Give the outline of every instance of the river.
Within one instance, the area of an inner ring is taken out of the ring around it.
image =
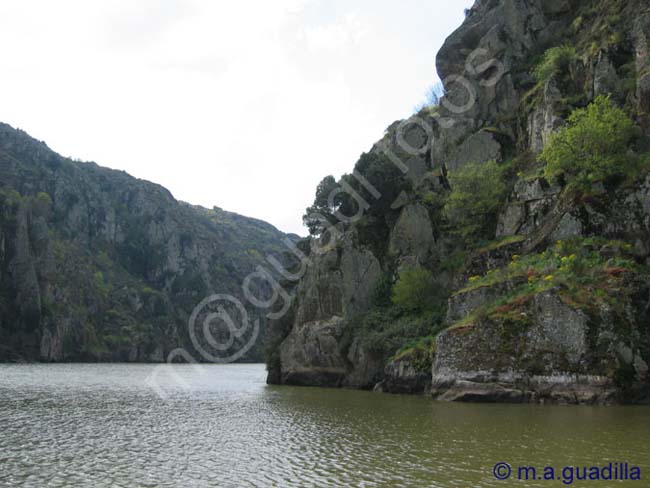
[[[564,466],[605,466],[618,462],[640,467],[642,481],[572,481],[573,486],[650,486],[650,407],[600,407],[452,404],[439,403],[426,398],[343,390],[266,386],[264,365],[165,366],[113,364],[54,365],[0,365],[0,487],[366,487],[481,487],[512,486],[533,487],[566,486],[571,479],[560,474]],[[521,465],[537,467],[558,469],[555,481],[514,481]],[[513,472],[508,482],[495,479],[494,466],[500,462],[510,463]]]

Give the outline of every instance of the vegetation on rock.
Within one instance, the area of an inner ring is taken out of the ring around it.
[[[479,240],[487,237],[493,232],[497,213],[505,200],[507,187],[504,177],[504,168],[494,161],[479,164],[475,163],[469,163],[458,171],[450,175],[451,192],[446,203],[445,211],[452,226],[452,232],[457,233],[467,240]]]
[[[574,62],[577,56],[576,51],[574,46],[566,45],[551,48],[545,52],[543,59],[534,70],[534,74],[539,83],[544,83],[549,80],[552,76],[568,72],[572,62]]]
[[[404,270],[400,273],[399,277],[392,290],[392,300],[393,304],[410,312],[420,312],[425,311],[436,302],[435,297],[440,294],[436,287],[432,273],[420,266],[416,266]]]
[[[430,373],[432,365],[433,358],[435,354],[435,336],[428,336],[426,337],[417,339],[410,341],[397,351],[395,355],[389,360],[396,362],[408,360],[413,366],[416,371],[424,373]]]
[[[650,231],[648,157],[650,118],[650,57],[647,48],[650,14],[647,3],[639,0],[590,0],[583,2],[476,2],[464,24],[448,38],[437,57],[437,70],[445,83],[443,100],[432,111],[423,104],[414,117],[391,124],[377,144],[358,161],[354,174],[340,179],[370,204],[357,220],[336,227],[364,257],[372,255],[382,268],[367,275],[368,260],[322,258],[312,270],[328,269],[328,276],[307,270],[309,288],[297,287],[297,320],[287,326],[295,361],[289,367],[281,361],[273,364],[280,382],[286,373],[314,370],[313,383],[329,358],[309,356],[314,344],[338,343],[346,358],[336,360],[344,384],[366,388],[375,380],[390,391],[423,391],[427,368],[433,367],[432,391],[450,392],[448,398],[520,399],[524,401],[612,402],[621,385],[647,388],[650,383],[650,316],[647,306],[650,295]],[[343,193],[325,209],[317,197],[314,208],[351,215],[359,210],[358,201]],[[339,288],[361,291],[346,302],[320,292]],[[601,385],[561,378],[566,373],[604,378]],[[340,330],[323,327],[320,311],[330,308]],[[379,202],[358,179],[361,174],[386,197]],[[407,151],[399,144],[410,137],[422,151]],[[412,134],[402,128],[419,124],[424,135]],[[359,303],[366,290],[373,290],[370,299]],[[534,386],[536,375],[545,376],[541,385]],[[415,379],[413,367],[425,375]]]
[[[597,316],[603,306],[615,311],[622,317],[625,313],[626,300],[634,290],[630,288],[629,276],[639,270],[631,252],[631,245],[624,242],[592,237],[559,241],[543,252],[521,256],[515,254],[506,267],[490,270],[484,276],[473,276],[469,278],[467,286],[455,292],[455,297],[481,289],[507,283],[508,293],[492,302],[487,303],[459,322],[450,326],[458,328],[469,325],[484,317],[496,319],[507,319],[517,322],[525,321],[530,318],[522,309],[534,295],[553,289],[568,305]]]
[[[357,321],[357,328],[354,332],[359,336],[364,347],[379,354],[386,359],[398,350],[411,347],[426,337],[430,337],[442,328],[445,310],[446,294],[434,281],[432,273],[419,265],[402,270],[397,280],[393,282],[392,273],[385,273],[375,286],[372,296],[373,307]]]
[[[286,236],[268,224],[215,208],[207,209],[176,201],[164,188],[94,164],[76,162],[59,156],[42,143],[4,124],[0,124],[0,360],[89,361],[163,361],[168,352],[178,347],[194,351],[188,336],[188,317],[208,293],[230,293],[239,297],[243,279],[270,253],[281,254],[287,249],[281,240]],[[261,341],[246,357],[261,360]]]
[[[339,186],[333,176],[329,175],[324,178],[317,187],[314,201],[312,205],[307,208],[303,216],[303,223],[308,229],[311,235],[319,235],[328,225],[335,225],[337,221],[333,214],[334,207],[340,204],[340,197],[338,193]]]
[[[634,123],[623,110],[615,106],[609,97],[599,96],[587,108],[575,110],[569,117],[566,126],[550,137],[549,141],[539,158],[547,163],[545,173],[549,179],[560,174],[565,175],[570,185],[584,190],[590,188],[592,184],[618,174],[629,174],[635,167],[635,156],[629,150],[634,134]]]

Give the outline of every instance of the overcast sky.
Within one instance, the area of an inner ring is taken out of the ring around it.
[[[3,47],[0,74],[0,120],[23,129],[64,155],[119,169],[166,186],[178,199],[210,207],[215,206],[268,221],[284,231],[306,234],[300,220],[305,207],[312,201],[316,185],[324,175],[350,172],[360,153],[370,148],[392,121],[409,116],[428,86],[436,82],[435,54],[444,40],[463,20],[463,10],[474,1],[406,0],[4,0],[0,1],[0,43]]]

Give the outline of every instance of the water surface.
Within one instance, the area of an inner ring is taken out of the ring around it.
[[[650,407],[562,407],[444,404],[422,397],[397,396],[342,390],[266,386],[263,365],[168,366],[140,365],[0,365],[0,486],[5,487],[350,487],[480,487],[513,486],[529,487],[566,486],[560,481],[495,481],[492,468],[496,462],[541,466],[590,465],[624,461],[641,466],[643,478],[650,477]],[[650,486],[646,479],[640,482],[575,482],[572,486]]]

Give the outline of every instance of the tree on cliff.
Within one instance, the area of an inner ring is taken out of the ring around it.
[[[332,175],[328,175],[318,184],[314,201],[312,205],[306,209],[303,219],[304,224],[312,235],[320,234],[327,224],[336,224],[336,219],[333,213],[334,209],[329,205],[330,196],[336,191],[339,186]]]
[[[600,181],[614,174],[624,174],[633,168],[636,157],[627,153],[634,136],[634,123],[621,108],[616,107],[609,97],[599,96],[587,108],[575,110],[569,117],[567,126],[551,136],[539,158],[547,163],[545,173],[547,177],[554,177],[560,174],[564,174],[570,185],[585,189],[590,187],[593,182]]]
[[[452,189],[445,207],[445,212],[453,228],[453,231],[468,240],[488,237],[496,219],[496,215],[505,198],[507,187],[504,176],[504,169],[495,161],[489,161],[481,164],[471,163],[466,165],[459,170],[450,174],[449,178]]]
[[[355,166],[353,174],[344,174],[338,183],[331,175],[326,177],[319,183],[313,204],[307,208],[302,220],[312,235],[319,235],[330,224],[335,224],[342,220],[351,220],[356,216],[360,216],[363,224],[369,229],[368,233],[375,236],[378,241],[383,242],[386,231],[385,217],[391,210],[391,205],[402,191],[410,189],[409,181],[400,170],[386,155],[376,152],[369,152],[361,155]]]

